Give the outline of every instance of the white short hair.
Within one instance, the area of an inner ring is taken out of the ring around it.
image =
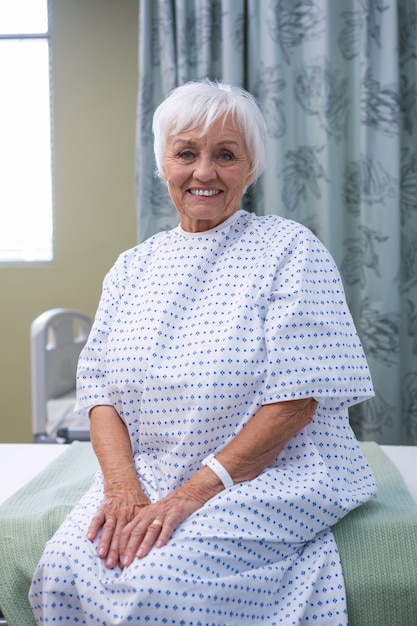
[[[230,114],[244,136],[249,158],[251,162],[254,180],[261,174],[265,166],[266,154],[266,127],[264,118],[253,96],[243,88],[207,80],[189,82],[174,89],[162,103],[156,109],[153,119],[154,150],[157,167],[157,173],[161,176],[167,140],[168,137],[201,126],[204,134],[216,120]]]

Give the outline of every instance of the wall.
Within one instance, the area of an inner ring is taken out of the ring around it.
[[[53,263],[39,266],[0,266],[1,311],[0,316],[0,387],[1,401],[0,424],[0,442],[31,442],[30,360],[29,341],[30,322],[41,312],[52,307],[72,307],[94,316],[104,275],[120,252],[136,244],[136,227],[134,189],[134,149],[137,76],[138,0],[51,0],[52,20],[52,64],[54,127],[56,255]]]

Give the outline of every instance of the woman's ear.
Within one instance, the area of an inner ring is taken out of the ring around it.
[[[255,180],[256,178],[255,173],[253,167],[252,167],[247,176],[245,187],[247,188],[250,187]]]

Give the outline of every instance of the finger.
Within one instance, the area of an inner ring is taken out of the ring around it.
[[[120,542],[121,530],[124,526],[119,522],[118,522],[113,532],[110,544],[105,561],[105,566],[110,569],[111,569],[119,562],[120,558]]]
[[[117,520],[115,516],[107,516],[104,524],[102,527],[102,531],[98,545],[97,553],[100,558],[107,558],[112,542],[114,534],[117,524]]]
[[[105,515],[103,510],[99,508],[99,510],[96,514],[92,519],[87,531],[87,540],[92,541],[97,537],[98,532],[105,522]]]
[[[148,529],[149,521],[147,521],[136,519],[126,526],[120,539],[120,551],[121,557],[120,562],[122,567],[127,567],[134,560],[136,553],[144,538]]]
[[[136,558],[142,558],[148,554],[151,549],[156,543],[161,533],[163,526],[162,520],[156,519],[149,525],[147,529],[143,539],[136,553]]]
[[[160,548],[160,547],[164,546],[168,542],[172,535],[176,527],[176,524],[168,523],[170,522],[166,521],[161,529],[161,531],[158,538],[156,542],[156,547]]]
[[[125,562],[126,560],[126,565],[131,563],[130,559],[125,559],[126,555],[131,554],[132,550],[127,551],[127,547],[131,538],[133,529],[142,522],[137,518],[125,526],[125,527],[121,533],[119,541],[120,565],[121,567],[125,567]],[[136,530],[136,534],[138,537],[138,541],[142,540],[140,535],[138,535]]]

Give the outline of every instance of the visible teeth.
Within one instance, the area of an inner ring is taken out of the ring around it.
[[[191,190],[191,192],[193,195],[204,196],[213,196],[218,194],[220,192],[217,190]]]

